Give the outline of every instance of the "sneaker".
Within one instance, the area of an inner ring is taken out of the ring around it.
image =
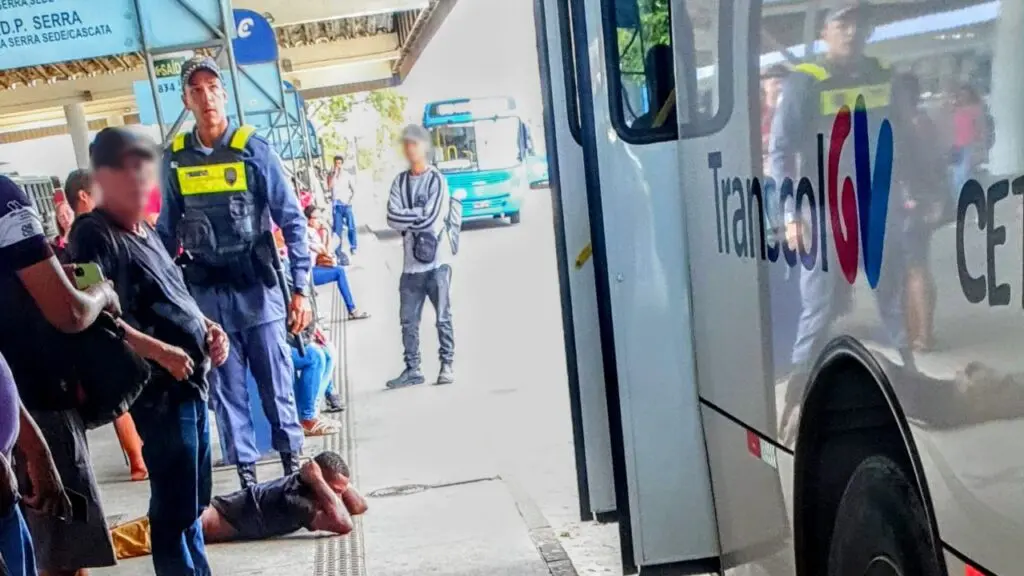
[[[237,464],[237,471],[242,490],[245,490],[256,485],[258,483],[255,464]]]
[[[453,367],[451,363],[442,363],[438,377],[435,383],[437,385],[445,385],[454,383],[455,379]]]
[[[411,368],[407,367],[400,376],[387,382],[386,385],[387,389],[397,389],[425,383],[425,378],[422,372],[419,368]]]
[[[280,457],[283,469],[284,475],[289,475],[299,471],[300,465],[300,460],[298,455],[292,452],[281,452]]]
[[[326,395],[325,400],[326,407],[322,412],[329,413],[337,413],[345,411],[345,406],[338,394],[333,393]]]

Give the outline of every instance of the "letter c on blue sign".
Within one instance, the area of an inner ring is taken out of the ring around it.
[[[237,64],[242,66],[261,63],[274,62],[278,61],[278,47],[273,29],[267,20],[260,14],[254,11],[245,9],[233,9],[234,16],[236,37],[232,40]]]
[[[251,32],[254,22],[252,19],[247,17],[240,20],[237,31],[238,33],[238,37],[243,39],[251,37]]]

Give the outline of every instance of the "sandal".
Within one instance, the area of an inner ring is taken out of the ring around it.
[[[340,427],[329,421],[321,418],[315,418],[311,420],[302,421],[302,425],[304,436],[309,437],[319,437],[332,435],[340,432]]]
[[[348,320],[352,321],[366,319],[370,317],[370,314],[362,311],[354,310],[348,313]]]

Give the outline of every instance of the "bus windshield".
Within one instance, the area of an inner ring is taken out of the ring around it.
[[[508,169],[517,166],[522,160],[520,145],[520,119],[507,117],[436,126],[431,129],[435,150],[435,163],[442,172],[459,172]]]

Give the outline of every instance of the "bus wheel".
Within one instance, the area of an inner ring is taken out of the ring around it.
[[[521,221],[521,212],[517,212],[510,215],[510,223],[514,225],[519,224]]]
[[[859,464],[847,484],[839,504],[828,557],[828,576],[940,576],[937,554],[930,537],[923,505],[915,486],[896,462],[886,456],[872,455]]]

